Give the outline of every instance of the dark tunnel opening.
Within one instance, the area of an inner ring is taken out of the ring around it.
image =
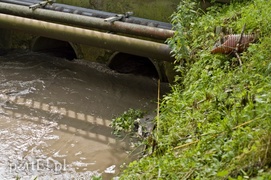
[[[149,58],[145,57],[138,56],[125,53],[118,53],[114,55],[113,56],[110,60],[108,65],[111,69],[116,71],[120,73],[131,74],[140,75],[158,79],[159,77],[159,75],[156,68]]]
[[[77,58],[77,56],[73,48],[69,42],[59,40],[43,37],[38,37],[33,44],[32,48],[31,50],[35,52],[39,52],[48,54],[55,57],[65,58],[69,60],[72,60]]]

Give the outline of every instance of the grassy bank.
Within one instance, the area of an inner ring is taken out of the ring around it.
[[[228,5],[216,4],[206,12],[197,9],[197,0],[183,0],[180,4],[177,11],[172,17],[172,22],[176,30],[175,36],[168,41],[172,48],[176,58],[176,69],[181,75],[176,78],[176,82],[172,87],[172,92],[163,98],[160,106],[160,114],[154,136],[157,144],[154,153],[130,164],[123,172],[121,179],[247,179],[251,178],[270,179],[271,151],[271,55],[271,0],[237,0]],[[219,35],[214,32],[215,27],[220,27],[239,35],[246,23],[245,34],[256,33],[258,41],[252,44],[245,52],[240,55],[240,59],[232,55],[211,54],[210,52]]]

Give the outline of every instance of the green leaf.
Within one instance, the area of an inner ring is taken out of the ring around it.
[[[220,177],[224,177],[228,175],[230,173],[228,171],[224,170],[225,171],[221,171],[217,173],[217,176]]]

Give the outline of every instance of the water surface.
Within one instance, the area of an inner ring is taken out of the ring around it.
[[[111,119],[116,116],[131,108],[146,110],[151,113],[156,108],[157,88],[157,81],[146,77],[115,73],[104,65],[82,60],[67,61],[67,60],[33,52],[13,52],[0,57],[0,135],[1,139],[0,148],[0,179],[14,179],[18,177],[25,179],[33,179],[37,176],[41,179],[69,179],[73,178],[90,179],[91,176],[101,174],[106,180],[118,175],[120,165],[134,158],[130,155],[131,143],[128,137],[120,139],[111,134],[112,130],[110,127]]]

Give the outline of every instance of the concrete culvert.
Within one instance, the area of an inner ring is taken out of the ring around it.
[[[159,78],[159,75],[158,70],[149,58],[145,57],[138,56],[125,53],[116,53],[114,54],[113,54],[109,61],[108,65],[111,69],[116,71],[120,73],[132,74],[145,76],[153,78]]]
[[[39,52],[48,54],[56,57],[65,58],[69,60],[72,60],[77,58],[76,52],[70,43],[65,41],[57,40],[44,37],[37,37],[32,45],[32,46],[31,50],[35,52]]]

